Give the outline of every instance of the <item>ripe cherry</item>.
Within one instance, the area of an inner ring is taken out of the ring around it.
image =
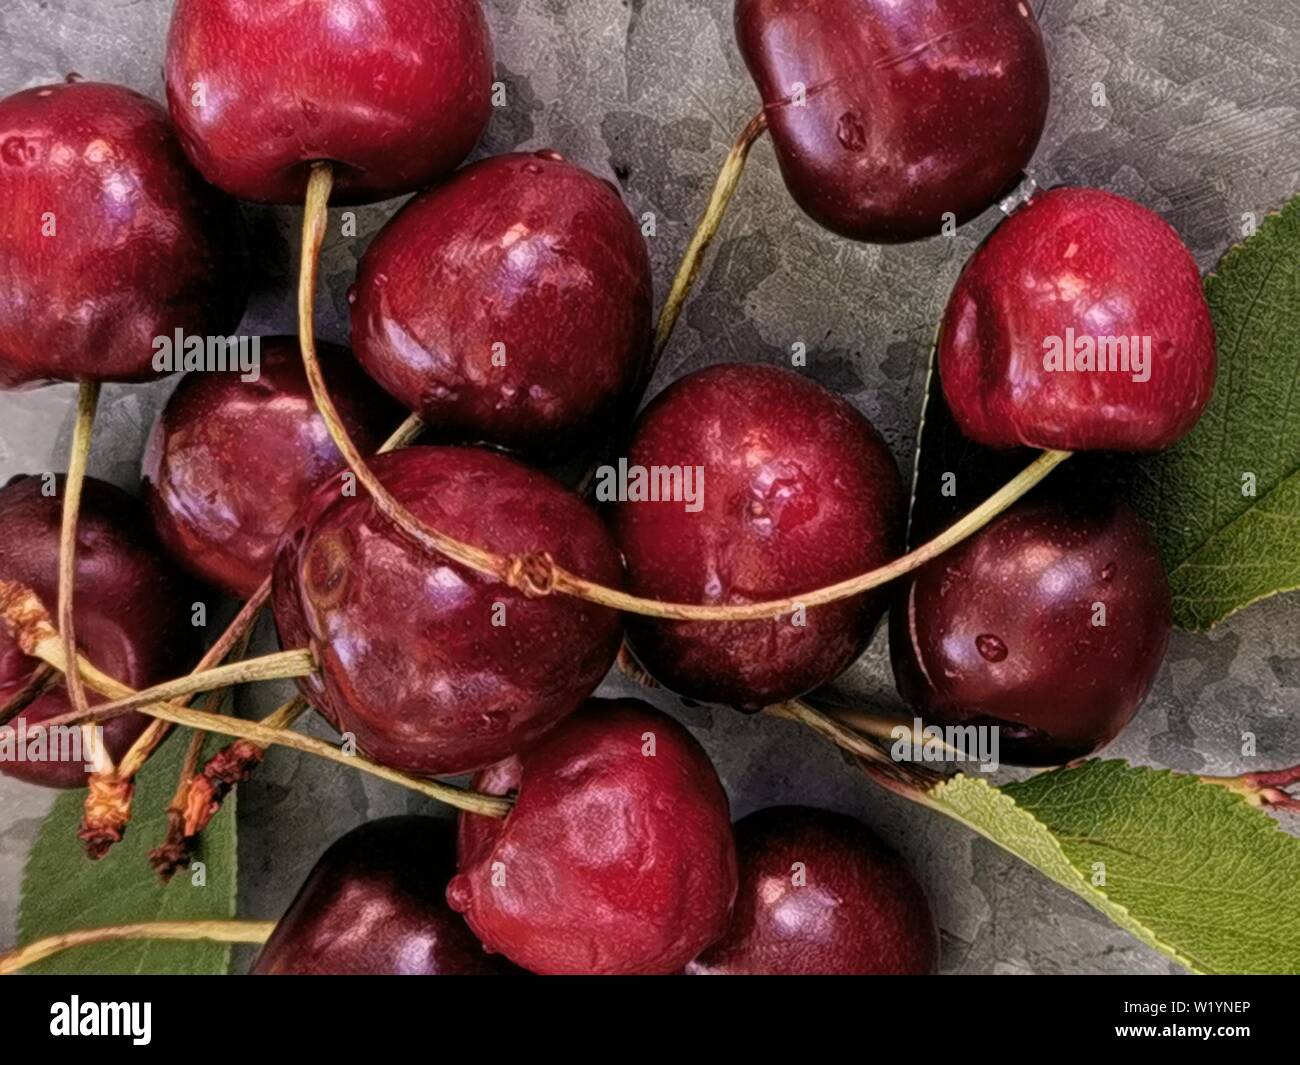
[[[945,312],[939,346],[940,372],[947,402],[964,435],[987,446],[1146,452],[1167,448],[1191,430],[1211,396],[1216,368],[1214,331],[1195,261],[1172,228],[1155,214],[1128,199],[1097,189],[1065,187],[1039,193],[999,226],[970,260],[958,281]]]
[[[643,596],[679,602],[734,604],[776,599],[825,586],[885,564],[898,554],[904,506],[902,481],[890,450],[871,424],[847,403],[794,372],[767,366],[735,364],[710,367],[677,381],[656,399],[639,420],[629,452],[629,468],[701,470],[701,499],[694,503],[627,500],[616,507],[616,531],[627,563],[631,590]],[[764,622],[673,622],[638,618],[629,622],[632,649],[655,679],[683,695],[752,710],[802,694],[834,678],[860,654],[885,608],[885,596],[878,592]]]
[[[1033,498],[1021,502],[954,549],[916,572],[901,589],[890,619],[890,651],[899,694],[930,723],[999,727],[1000,760],[1022,765],[1056,765],[1091,754],[1114,738],[1131,719],[1150,689],[1163,659],[1171,628],[1171,594],[1159,553],[1143,520],[1127,504]]]
[[[673,974],[726,931],[736,891],[736,859],[725,792],[705,752],[686,729],[638,700],[592,701],[520,755],[477,776],[475,788],[500,795],[517,788],[517,803],[505,820],[462,814],[459,843],[459,872],[448,885],[447,896],[487,948],[538,974]]]
[[[649,347],[652,294],[651,268],[644,238],[615,188],[552,152],[498,156],[476,163],[410,202],[382,230],[364,255],[353,294],[352,337],[359,361],[389,392],[435,427],[463,438],[548,454],[584,439],[636,380]]]
[[[118,488],[93,478],[85,479],[77,536],[74,614],[79,650],[103,671],[138,690],[182,673],[196,642],[189,616],[191,585],[166,561],[151,533],[142,507]],[[64,481],[24,475],[0,488],[0,578],[30,587],[53,616],[57,601],[59,543]],[[32,783],[67,788],[84,786],[89,752],[71,761],[72,749],[60,745],[60,756],[49,760],[0,760],[0,772]],[[5,626],[0,625],[0,707],[25,689],[40,664],[22,652]],[[9,723],[15,728],[15,745],[24,728],[69,712],[72,706],[62,681],[34,700]],[[132,712],[103,723],[105,748],[116,761],[148,725],[149,718]],[[92,706],[105,700],[88,690],[88,701]]]
[[[494,975],[502,969],[482,948],[458,914],[445,901],[445,885],[454,872],[454,833],[450,823],[427,817],[398,816],[365,823],[340,838],[321,857],[258,956],[251,972],[256,975]]]
[[[237,598],[249,598],[271,572],[277,543],[308,493],[344,464],[317,410],[302,367],[297,338],[272,337],[262,341],[258,379],[246,382],[236,373],[190,373],[183,378],[165,406],[150,436],[143,462],[143,490],[154,526],[168,552],[192,573]],[[401,421],[401,410],[358,368],[346,350],[322,344],[319,353],[329,388],[349,433],[364,452],[374,451]]]
[[[753,813],[734,826],[740,876],[734,919],[727,935],[686,968],[691,975],[922,975],[934,972],[938,961],[938,933],[922,887],[903,862],[856,820],[839,814],[801,807],[776,807]]]
[[[960,223],[980,213],[1016,186],[1037,145],[1045,123],[1050,93],[1047,59],[1039,28],[1026,0],[736,0],[735,23],[740,50],[761,93],[780,168],[793,198],[816,222],[843,236],[871,242],[907,241],[938,233],[947,220]]]
[[[369,0],[363,4],[283,0],[177,0],[167,42],[166,75],[168,102],[187,154],[210,181],[240,198],[275,203],[302,202],[311,163],[329,161],[336,169],[335,203],[360,203],[389,198],[423,187],[464,160],[482,134],[491,113],[492,58],[490,36],[478,0]]]
[[[603,679],[620,646],[622,625],[617,612],[560,594],[532,598],[420,548],[377,511],[367,494],[347,494],[343,475],[327,481],[310,496],[278,550],[272,602],[282,645],[313,649],[321,670],[300,682],[304,695],[341,730],[353,734],[362,751],[386,765],[419,775],[453,774],[481,768],[514,753],[578,707]],[[607,586],[622,584],[618,552],[597,514],[559,483],[503,455],[479,449],[417,447],[376,457],[371,467],[383,485],[421,521],[447,535],[505,557],[548,551],[558,565]]]
[[[203,183],[186,161],[161,106],[126,87],[81,81],[29,89],[0,100],[0,313],[0,389],[57,380],[134,381],[154,377],[155,338],[181,330],[194,336],[225,335],[238,324],[246,296],[243,242],[234,206]]]

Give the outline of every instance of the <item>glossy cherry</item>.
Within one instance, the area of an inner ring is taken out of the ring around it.
[[[522,754],[477,776],[476,788],[498,794],[517,789],[517,803],[505,820],[462,814],[459,843],[459,872],[448,885],[447,896],[487,948],[538,974],[673,974],[726,931],[737,886],[736,859],[725,792],[705,752],[687,731],[670,718],[638,700],[592,701]]]
[[[625,501],[616,506],[616,531],[628,568],[630,589],[643,596],[680,602],[734,604],[781,598],[825,586],[885,564],[899,553],[904,507],[901,477],[887,445],[866,419],[844,401],[796,373],[764,365],[728,364],[703,369],[674,383],[653,402],[638,423],[629,452],[629,467],[703,469],[702,503]],[[802,694],[834,678],[863,650],[886,605],[882,592],[807,610],[806,614],[756,622],[671,622],[639,618],[628,621],[635,654],[656,679],[683,695],[752,710]]]
[[[137,690],[183,673],[198,642],[189,615],[193,598],[191,586],[166,560],[153,537],[142,507],[118,488],[93,478],[85,479],[78,527],[74,613],[79,649],[101,669]],[[13,479],[0,490],[0,578],[30,587],[52,615],[57,605],[59,543],[64,481],[26,476]],[[33,783],[57,787],[79,787],[85,784],[85,761],[60,759],[43,761],[0,761],[0,772]],[[40,663],[22,653],[5,626],[0,626],[0,707],[25,688]],[[61,682],[31,703],[9,723],[17,730],[68,712],[72,706]],[[115,760],[121,757],[150,721],[138,713],[113,718],[103,725],[106,750]],[[88,690],[90,705],[105,701]]]
[[[951,215],[958,224],[980,213],[1017,185],[1043,131],[1050,94],[1048,63],[1039,29],[1028,0],[736,0],[735,21],[739,48],[761,93],[780,168],[793,198],[816,222],[845,237],[872,242],[908,241],[938,233]]]
[[[338,839],[318,861],[260,953],[251,971],[256,975],[494,975],[503,969],[478,943],[462,918],[445,903],[445,886],[455,870],[454,829],[450,823],[427,817],[398,816],[365,823]]]
[[[1097,189],[1064,187],[1038,193],[994,231],[966,266],[952,294],[943,321],[939,348],[940,372],[947,402],[964,435],[987,446],[1147,452],[1167,448],[1191,430],[1211,396],[1217,369],[1214,330],[1195,261],[1173,229],[1154,213],[1126,198]],[[1097,351],[1096,361],[1086,360],[1089,346]]]
[[[650,263],[644,237],[613,186],[551,152],[498,156],[474,164],[410,202],[383,229],[365,253],[352,296],[352,338],[360,363],[391,393],[440,432],[546,454],[583,440],[636,380],[649,347],[652,295]]]
[[[187,153],[207,179],[240,198],[277,203],[302,202],[311,164],[325,160],[336,167],[335,203],[362,203],[389,198],[423,187],[464,160],[482,134],[491,113],[492,48],[479,0],[367,0],[362,4],[330,0],[177,0],[166,45],[167,100]]]
[[[1144,521],[1125,503],[1097,503],[1081,495],[1065,503],[1052,496],[1021,502],[960,545],[914,574],[900,589],[890,622],[890,650],[899,693],[929,723],[998,726],[1001,761],[1026,765],[1056,765],[1091,754],[1114,738],[1133,717],[1160,669],[1171,630],[1171,594],[1159,552]]]
[[[245,382],[238,373],[190,373],[183,378],[158,418],[147,445],[143,462],[143,490],[156,531],[170,554],[193,573],[236,598],[248,598],[270,574],[278,541],[309,492],[344,465],[315,406],[302,366],[297,338],[273,337],[262,340],[258,379]],[[364,453],[374,451],[402,420],[400,409],[358,368],[346,350],[322,344],[318,352],[329,389],[349,434]]]
[[[560,594],[532,598],[420,548],[379,513],[363,490],[348,496],[336,476],[310,496],[280,547],[275,566],[273,608],[283,647],[312,647],[321,671],[300,682],[304,693],[340,730],[354,735],[361,750],[383,764],[421,775],[453,774],[481,768],[514,753],[578,707],[603,679],[620,646],[622,627],[618,613]],[[442,533],[508,558],[546,550],[560,566],[605,585],[621,585],[619,553],[596,513],[556,481],[505,456],[481,449],[416,447],[377,457],[371,466],[381,482],[416,517]]]
[[[740,880],[732,926],[724,937],[686,968],[690,975],[922,975],[934,972],[938,962],[938,932],[923,889],[905,864],[858,822],[840,814],[800,807],[776,807],[753,813],[735,825]]]
[[[246,300],[246,259],[235,207],[202,182],[183,157],[163,107],[121,85],[73,82],[29,89],[0,100],[0,378],[0,389],[58,380],[135,381],[154,377],[155,338],[180,331],[197,336],[226,335],[238,324]]]

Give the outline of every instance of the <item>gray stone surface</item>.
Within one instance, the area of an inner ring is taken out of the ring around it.
[[[1165,215],[1184,235],[1205,270],[1237,239],[1243,213],[1274,209],[1300,187],[1300,124],[1295,73],[1300,56],[1300,7],[1292,0],[1038,0],[1052,59],[1054,98],[1048,129],[1033,168],[1041,183],[1091,183],[1126,193]],[[620,182],[633,209],[658,217],[652,254],[662,296],[730,140],[757,104],[732,42],[730,0],[488,0],[500,78],[508,84],[510,107],[496,114],[482,153],[549,146]],[[927,346],[955,273],[996,219],[990,213],[949,238],[889,249],[852,244],[817,229],[792,206],[766,144],[757,147],[740,193],[656,382],[657,388],[689,368],[729,359],[777,361],[800,339],[808,345],[810,373],[857,405],[881,427],[905,467],[910,468]],[[739,816],[767,804],[798,801],[858,815],[909,856],[930,889],[943,930],[945,971],[1053,973],[1176,972],[1178,967],[1131,940],[1094,911],[989,843],[872,788],[832,750],[787,723],[680,705],[666,695],[656,701],[688,723],[716,760]],[[1257,605],[1206,636],[1176,635],[1155,692],[1128,731],[1106,753],[1143,763],[1210,772],[1232,772],[1300,761],[1300,596]],[[278,751],[240,797],[241,912],[276,917],[325,843],[362,820],[426,805],[365,776]],[[0,93],[78,72],[89,78],[120,81],[161,98],[160,67],[171,0],[4,0],[0,5]],[[73,391],[67,386],[0,398],[0,476],[64,467]],[[90,472],[134,490],[144,435],[169,386],[107,388]],[[292,332],[291,243],[297,211],[248,208],[261,258],[245,332]],[[50,794],[0,778],[0,945],[13,941],[19,871]],[[346,292],[360,254],[395,204],[362,208],[359,238],[330,243],[319,310],[326,338],[346,340]],[[879,641],[847,682],[863,697],[884,708],[897,706]],[[1236,755],[1243,729],[1259,734],[1260,754],[1247,765]],[[241,701],[241,713],[266,712],[279,693],[267,689]],[[1108,107],[1090,102],[1096,82],[1104,84]]]

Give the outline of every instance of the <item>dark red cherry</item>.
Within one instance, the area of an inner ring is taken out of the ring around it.
[[[188,667],[197,640],[190,616],[194,589],[166,560],[153,537],[142,506],[111,484],[86,478],[78,527],[74,615],[80,651],[101,669],[137,690],[173,677]],[[33,589],[52,616],[57,607],[59,537],[63,502],[64,478],[18,477],[0,489],[0,580],[14,581]],[[0,772],[29,782],[56,787],[79,787],[85,784],[85,760],[65,757],[42,761],[0,759]],[[0,707],[25,688],[40,663],[21,652],[6,627],[0,625]],[[12,721],[15,754],[25,727],[68,712],[72,706],[61,682],[34,701]],[[129,713],[104,723],[104,745],[115,761],[121,757],[148,724],[148,717]],[[105,700],[87,691],[91,706]],[[33,755],[32,735],[25,750],[29,758]]]
[[[449,908],[444,898],[447,881],[454,873],[454,833],[451,823],[427,817],[398,816],[365,823],[340,838],[320,858],[261,951],[251,971],[256,975],[494,975],[502,969],[483,949],[459,915]]]
[[[238,324],[247,297],[244,249],[235,207],[202,182],[184,158],[162,107],[138,93],[116,85],[78,82],[31,88],[0,100],[0,365],[0,389],[54,380],[134,381],[154,377],[155,338],[180,331],[197,336],[226,335]]]
[[[433,426],[464,439],[547,453],[585,439],[637,378],[649,346],[652,294],[650,263],[644,237],[614,187],[550,152],[499,156],[476,163],[408,203],[381,231],[363,257],[353,295],[352,339],[359,361],[388,391]]]
[[[899,471],[888,447],[869,422],[847,403],[796,373],[768,366],[732,364],[710,367],[679,380],[660,395],[641,417],[628,455],[629,470],[702,470],[702,496],[697,502],[624,500],[616,508],[616,532],[627,563],[630,589],[642,596],[687,603],[738,604],[780,598],[823,587],[885,564],[899,553],[905,499]],[[751,710],[798,696],[833,679],[862,652],[885,608],[885,596],[878,592],[765,622],[670,622],[640,618],[629,621],[631,644],[638,658],[656,679],[683,695]]]
[[[736,0],[735,21],[739,48],[761,93],[780,168],[794,200],[817,222],[840,235],[870,242],[908,241],[938,233],[951,215],[958,224],[980,213],[1016,186],[1037,145],[1045,123],[1050,93],[1048,65],[1041,34],[1028,0]]]
[[[1094,503],[1081,496],[1065,503],[1051,497],[1021,502],[969,539],[920,570],[901,587],[890,619],[890,650],[899,693],[928,723],[998,726],[1000,760],[1013,764],[1056,765],[1091,754],[1114,738],[1134,716],[1160,670],[1171,628],[1171,595],[1160,555],[1144,522],[1126,503]]]
[[[753,813],[735,825],[740,880],[732,926],[724,937],[686,968],[690,975],[922,975],[934,972],[938,962],[938,933],[925,894],[908,867],[858,822],[840,814],[800,807],[776,807]]]
[[[726,931],[737,887],[736,859],[725,792],[706,753],[683,727],[639,700],[591,701],[538,743],[476,778],[476,787],[500,795],[517,788],[518,802],[505,820],[462,814],[459,843],[459,872],[450,882],[446,895],[487,948],[538,974],[673,974]]]
[[[311,0],[177,0],[166,45],[167,100],[187,153],[209,181],[240,198],[275,203],[302,202],[311,163],[328,160],[336,168],[335,203],[361,203],[389,198],[418,189],[459,164],[469,154],[485,128],[491,113],[492,51],[488,28],[478,0]]]
[[[420,548],[378,513],[364,490],[346,496],[335,477],[310,496],[278,551],[272,604],[283,647],[312,647],[321,671],[301,682],[303,692],[341,731],[353,734],[361,750],[382,764],[420,775],[452,774],[481,768],[512,754],[576,709],[603,679],[620,646],[622,627],[618,613],[560,594],[532,598]],[[422,522],[450,536],[505,557],[548,551],[558,565],[605,585],[622,585],[618,552],[597,514],[557,482],[503,455],[479,449],[418,447],[377,457],[372,466],[383,485]]]
[[[184,377],[166,404],[150,436],[143,462],[143,491],[157,533],[170,554],[197,576],[237,598],[248,598],[270,574],[278,541],[308,493],[344,464],[316,408],[302,366],[297,338],[274,337],[261,340],[258,379],[245,382],[238,372],[191,372]],[[357,367],[347,350],[320,344],[319,355],[331,395],[352,438],[365,453],[375,450],[402,420],[400,409]]]
[[[1214,331],[1196,263],[1173,229],[1154,213],[1128,199],[1098,189],[1063,187],[1040,193],[1000,225],[974,255],[960,277],[944,314],[939,351],[941,377],[947,402],[964,435],[987,446],[1147,452],[1166,448],[1190,432],[1211,396],[1217,368]]]

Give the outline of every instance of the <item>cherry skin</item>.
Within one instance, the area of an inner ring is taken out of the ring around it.
[[[652,295],[651,269],[644,237],[614,187],[551,152],[498,156],[474,164],[410,202],[383,229],[364,255],[352,297],[352,337],[359,361],[389,392],[431,424],[465,439],[550,454],[585,440],[636,380],[649,348]]]
[[[615,508],[616,531],[628,568],[630,589],[639,595],[675,602],[737,604],[782,598],[829,585],[885,564],[899,554],[905,498],[898,468],[884,440],[854,408],[813,382],[785,369],[732,363],[703,369],[676,382],[655,399],[639,421],[629,452],[629,466],[703,468],[703,503],[693,511],[681,502],[624,501]],[[752,710],[800,695],[833,679],[861,653],[886,607],[885,595],[879,592],[807,610],[804,616],[752,622],[672,622],[642,618],[629,620],[630,643],[638,659],[657,680],[683,695]]]
[[[449,884],[446,896],[487,948],[536,973],[604,975],[673,974],[726,931],[737,887],[736,859],[725,792],[705,752],[682,726],[640,701],[592,701],[520,755],[477,776],[475,787],[498,795],[518,789],[517,803],[505,820],[462,814],[458,849],[460,871]]]
[[[1171,629],[1171,595],[1161,558],[1145,523],[1126,503],[1093,503],[1081,497],[1066,503],[1050,497],[1024,500],[945,555],[915,572],[900,590],[890,621],[890,652],[899,693],[929,723],[999,727],[1000,760],[1020,765],[1057,765],[1089,755],[1113,739],[1132,718],[1152,686],[1164,656]]]
[[[24,90],[0,101],[0,311],[0,389],[57,380],[135,381],[154,378],[155,338],[181,331],[198,336],[226,335],[239,323],[246,297],[245,252],[235,207],[202,182],[186,161],[161,106],[128,88],[107,84],[73,82]]]
[[[734,826],[740,877],[734,917],[728,934],[686,968],[690,975],[926,975],[937,970],[939,937],[925,894],[908,867],[858,822],[840,814],[800,807],[775,807],[752,813]]]
[[[336,167],[334,203],[362,203],[390,198],[422,187],[465,160],[485,128],[491,113],[492,47],[479,0],[368,0],[363,4],[283,0],[177,0],[169,31],[165,68],[168,102],[187,154],[210,182],[243,199],[274,203],[301,203],[312,163],[326,160]]]
[[[1036,148],[1046,120],[1050,91],[1048,64],[1039,28],[1026,0],[736,0],[735,21],[739,48],[759,89],[781,171],[793,198],[819,224],[843,237],[879,243],[909,241],[938,233],[947,221],[964,222],[985,210],[1017,185]]]
[[[191,584],[165,560],[151,533],[142,507],[118,488],[93,478],[85,479],[78,526],[74,605],[78,647],[96,666],[136,690],[181,674],[190,662],[197,640],[189,616],[193,597]],[[53,617],[57,604],[59,542],[64,485],[62,476],[53,483],[54,495],[45,495],[45,478],[23,475],[0,488],[0,580],[17,582],[32,589]],[[42,761],[0,761],[0,772],[36,784],[70,789],[86,783],[85,761],[61,759]],[[0,625],[0,707],[23,691],[40,664],[22,652],[6,627]],[[62,681],[33,701],[9,723],[16,731],[71,711],[71,704]],[[116,762],[150,723],[147,716],[131,713],[103,723],[105,747]],[[107,701],[88,689],[89,705]]]
[[[495,975],[504,968],[486,954],[460,916],[445,904],[445,887],[455,868],[454,831],[450,823],[427,817],[398,816],[365,823],[340,838],[321,857],[262,949],[251,971],[255,975]]]
[[[418,775],[454,774],[482,768],[519,750],[576,709],[603,679],[620,646],[622,626],[617,612],[560,594],[532,598],[420,548],[379,513],[364,491],[347,496],[337,476],[310,495],[281,545],[275,566],[272,604],[283,647],[311,647],[321,670],[299,682],[305,696],[375,761]],[[507,558],[548,551],[558,565],[607,586],[622,584],[618,552],[597,514],[557,482],[505,456],[481,449],[416,447],[376,457],[371,466],[382,484],[421,521],[440,532]]]
[[[248,599],[271,573],[278,541],[309,492],[344,465],[316,408],[303,368],[297,338],[273,337],[262,341],[259,379],[245,383],[237,373],[187,373],[169,399],[151,433],[143,461],[143,492],[157,534],[171,556],[197,576],[235,598]],[[346,350],[322,344],[318,351],[329,389],[349,433],[364,453],[373,452],[402,421],[400,409],[358,368]]]
[[[971,259],[959,279],[944,315],[939,345],[940,373],[947,401],[964,436],[990,447],[1149,452],[1169,447],[1192,429],[1210,398],[1217,370],[1214,330],[1195,261],[1172,228],[1154,213],[1126,198],[1097,189],[1064,187],[1039,193],[1001,224]],[[1071,339],[1095,343],[1121,337],[1138,350],[1149,341],[1149,356],[1143,369],[1130,361],[1129,371],[1061,367],[1051,361]]]

